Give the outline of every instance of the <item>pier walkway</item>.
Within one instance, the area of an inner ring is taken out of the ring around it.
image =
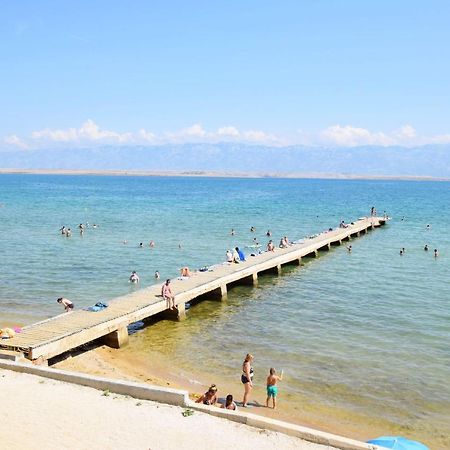
[[[385,224],[388,219],[380,217],[360,218],[346,228],[339,228],[292,245],[284,249],[276,248],[275,252],[265,252],[254,257],[248,256],[247,261],[236,264],[224,264],[215,266],[207,272],[197,272],[187,279],[173,279],[171,284],[175,297],[176,310],[170,311],[161,296],[161,283],[112,300],[107,308],[98,312],[79,310],[57,316],[25,327],[13,338],[0,341],[0,351],[4,350],[22,353],[27,359],[44,361],[99,338],[103,339],[104,343],[116,348],[128,342],[128,325],[163,312],[182,320],[185,316],[185,304],[195,299],[210,298],[222,299],[226,297],[227,291],[233,284],[244,283],[256,284],[260,273],[268,273],[279,274],[283,265],[292,264],[300,264],[303,257],[316,257],[320,251],[327,251],[333,246],[360,235]]]

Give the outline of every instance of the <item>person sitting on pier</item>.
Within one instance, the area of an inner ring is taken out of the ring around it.
[[[282,238],[281,238],[279,246],[281,248],[286,248],[287,246],[287,244],[284,237]]]
[[[140,281],[140,279],[136,271],[132,271],[132,272],[129,278],[129,281],[133,283],[139,283]]]
[[[238,248],[240,247],[235,247],[236,252],[238,253],[239,259],[241,261],[246,261],[245,255],[244,255],[243,251]]]
[[[232,263],[233,261],[233,255],[231,251],[229,250],[227,250],[226,253],[226,262],[228,263]]]
[[[14,337],[16,333],[14,329],[8,327],[6,328],[0,329],[0,339],[9,339]]]
[[[69,312],[73,310],[74,306],[73,302],[65,298],[61,298],[63,297],[57,299],[57,303],[59,303],[63,305],[65,309],[65,312]]]
[[[240,261],[240,259],[238,251],[237,251],[235,247],[232,252],[233,260],[234,263],[239,263]]]
[[[270,240],[267,245],[267,251],[270,252],[270,251],[273,252],[275,251],[275,248],[272,240]]]
[[[165,283],[162,286],[161,294],[164,300],[166,300],[169,309],[173,310],[175,306],[175,298],[172,292],[170,285],[171,280],[167,279]]]
[[[207,392],[206,392],[200,397],[196,400],[196,403],[202,403],[205,405],[216,405],[217,401],[217,388],[215,384],[212,384],[209,388]]]
[[[190,272],[189,267],[186,266],[180,269],[180,271],[181,277],[186,278],[191,276],[194,275]]]

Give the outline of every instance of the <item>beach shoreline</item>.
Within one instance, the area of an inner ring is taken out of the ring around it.
[[[63,359],[53,365],[56,369],[66,370],[114,379],[145,383],[158,386],[185,390],[189,392],[190,399],[195,401],[207,388],[212,382],[219,387],[219,398],[223,399],[229,393],[233,393],[235,400],[238,404],[238,409],[242,399],[243,389],[238,381],[232,382],[208,371],[196,371],[178,367],[173,361],[169,361],[165,356],[158,353],[149,351],[145,357],[139,356],[133,350],[133,335],[129,345],[120,349],[112,349],[106,346],[101,346]],[[266,374],[260,374],[261,381],[256,385],[249,402],[252,406],[251,413],[272,419],[278,420],[361,441],[365,441],[388,430],[394,433],[401,433],[399,429],[389,428],[389,423],[381,419],[375,420],[356,413],[352,414],[336,406],[330,410],[322,406],[305,403],[301,405],[295,404],[290,404],[288,395],[284,394],[282,385],[277,409],[265,408],[265,387],[260,386]]]
[[[225,178],[240,178],[259,179],[263,178],[286,179],[319,179],[342,180],[371,180],[394,181],[434,181],[449,182],[450,178],[442,177],[397,175],[393,176],[358,174],[330,173],[313,172],[311,173],[296,173],[248,172],[192,171],[148,171],[126,170],[93,170],[85,169],[81,170],[59,169],[30,169],[0,168],[0,174],[41,175],[92,176],[122,176],[145,177],[170,177]]]
[[[0,422],[0,431],[3,447],[60,449],[62,444],[66,449],[105,449],[127,448],[140,449],[195,449],[203,447],[205,440],[209,442],[208,448],[223,449],[231,447],[242,448],[324,450],[331,447],[314,443],[279,432],[257,428],[223,419],[204,412],[131,397],[76,384],[56,380],[10,370],[0,369],[0,384],[2,388],[2,400],[7,407]],[[27,432],[22,431],[25,423]]]

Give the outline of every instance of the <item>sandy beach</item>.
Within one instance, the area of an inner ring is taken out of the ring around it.
[[[223,449],[232,447],[242,449],[288,449],[323,450],[330,448],[278,433],[257,429],[218,418],[196,411],[191,416],[183,417],[183,408],[136,399],[112,393],[108,395],[98,390],[39,377],[0,369],[0,387],[3,409],[0,431],[3,448],[28,449],[34,448],[57,449],[148,449],[157,450],[182,448],[187,449],[209,448],[214,449]]]

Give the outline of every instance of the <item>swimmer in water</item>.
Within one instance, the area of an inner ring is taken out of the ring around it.
[[[139,283],[140,281],[140,279],[136,271],[133,271],[130,276],[129,279],[130,282],[133,283]]]
[[[66,237],[70,237],[72,234],[71,230],[69,227],[66,231]]]
[[[439,253],[437,249],[434,249],[434,256],[436,259],[439,255]]]
[[[267,237],[271,237],[272,235],[271,231],[269,230],[267,230],[266,235]]]
[[[353,252],[352,251],[352,246],[350,245],[346,247],[349,253]]]
[[[230,233],[233,237],[235,234],[235,230],[233,229],[232,228]]]
[[[155,246],[155,242],[152,240],[149,242],[149,246],[152,248]]]
[[[154,279],[159,279],[160,278],[160,274],[159,271],[155,271],[154,277],[156,278]]]
[[[143,242],[139,243],[139,248],[143,248],[143,243],[141,243]]]
[[[255,232],[256,231],[255,227],[252,226],[250,229],[251,232]]]
[[[429,249],[427,243],[424,247],[424,251],[428,251]]]

